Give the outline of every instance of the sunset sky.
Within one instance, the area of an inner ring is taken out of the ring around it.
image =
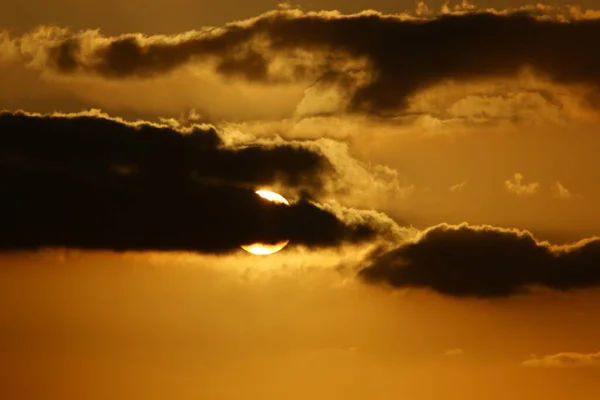
[[[214,399],[596,400],[600,398],[600,231],[600,6],[596,0],[536,4],[515,0],[445,1],[381,0],[314,0],[305,2],[173,0],[21,0],[1,5],[0,19],[0,398],[29,400]],[[270,255],[252,255],[239,247],[251,243],[285,243],[283,250]],[[261,189],[284,195],[290,204],[267,201],[254,193]]]

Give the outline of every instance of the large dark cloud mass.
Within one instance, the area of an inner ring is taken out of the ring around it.
[[[260,240],[271,242],[287,237],[296,243],[312,246],[336,245],[343,241],[363,240],[375,235],[372,227],[358,223],[348,224],[304,198],[290,207],[262,201],[252,190],[257,186],[278,182],[292,189],[309,190],[318,186],[331,167],[327,160],[317,152],[297,145],[266,146],[235,149],[224,147],[218,135],[212,128],[198,128],[185,132],[146,123],[133,124],[94,115],[44,116],[5,112],[0,114],[0,248],[7,250],[57,246],[125,250],[187,250],[205,252],[220,252],[234,249],[241,244]]]
[[[381,256],[359,273],[363,278],[370,282],[385,283],[398,288],[428,288],[443,294],[461,297],[500,297],[527,292],[531,287],[540,286],[558,290],[592,287],[600,285],[600,239],[591,239],[567,246],[554,246],[537,242],[530,233],[491,227],[477,227],[465,225],[452,226],[443,224],[430,229],[417,241],[406,244]]]
[[[409,19],[372,13],[345,16],[322,13],[303,13],[296,11],[278,11],[238,24],[230,24],[222,29],[199,32],[178,37],[144,37],[140,35],[126,35],[89,42],[90,35],[68,35],[47,48],[49,64],[64,73],[86,72],[111,77],[152,76],[170,71],[187,63],[214,60],[218,73],[263,82],[300,79],[322,79],[353,88],[351,109],[382,113],[402,107],[409,95],[422,88],[447,79],[470,79],[516,75],[524,67],[530,67],[561,83],[584,83],[596,87],[600,82],[600,57],[594,50],[600,37],[600,19],[563,21],[542,18],[523,12],[504,13],[474,12],[423,19]],[[287,75],[270,68],[276,59],[289,67]],[[367,69],[371,78],[358,85],[355,77]],[[352,60],[365,60],[365,64],[350,64]]]

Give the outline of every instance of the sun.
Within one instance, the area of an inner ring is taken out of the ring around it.
[[[284,248],[289,242],[289,240],[284,240],[273,244],[261,243],[259,242],[240,246],[241,248],[250,253],[257,255],[269,255],[277,252]],[[284,204],[290,206],[289,202],[284,197],[277,193],[266,190],[259,190],[255,192],[261,197],[269,201],[276,203]]]
[[[258,194],[261,197],[272,202],[285,204],[289,206],[290,205],[288,201],[284,197],[277,193],[265,190],[259,190],[254,193]]]

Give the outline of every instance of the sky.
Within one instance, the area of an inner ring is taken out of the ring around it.
[[[0,397],[31,399],[297,399],[316,398],[439,400],[472,399],[597,399],[600,394],[600,310],[600,195],[598,150],[600,143],[600,58],[593,49],[600,38],[600,12],[594,0],[546,4],[504,0],[449,2],[315,0],[295,3],[173,0],[123,1],[29,0],[4,4],[0,13],[0,304]],[[283,250],[263,257],[243,251],[242,244],[290,242]],[[263,200],[255,190],[268,190],[284,195],[290,205]]]

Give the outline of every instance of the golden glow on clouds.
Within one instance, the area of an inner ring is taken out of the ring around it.
[[[562,400],[566,398],[597,400],[600,389],[598,380],[600,320],[598,291],[540,293],[495,301],[450,298],[414,289],[393,291],[361,283],[355,273],[379,248],[379,243],[343,244],[338,248],[316,249],[295,245],[281,252],[289,240],[273,244],[253,243],[227,254],[53,250],[0,256],[0,325],[5,326],[0,352],[11,364],[1,398],[122,399],[137,397],[188,399],[338,398],[386,400],[401,397],[412,399]],[[394,243],[419,240],[438,224],[478,223],[478,233],[488,224],[506,227],[502,234],[524,235],[529,228],[558,255],[574,248],[557,244],[599,233],[600,170],[593,168],[600,139],[597,130],[600,113],[587,99],[596,92],[595,87],[554,83],[536,71],[521,71],[517,76],[437,82],[407,97],[407,111],[391,118],[345,113],[350,99],[345,89],[288,77],[298,67],[313,68],[330,54],[308,52],[271,58],[268,75],[286,78],[276,85],[223,78],[210,62],[186,65],[170,73],[147,79],[114,80],[92,75],[59,75],[48,69],[38,76],[44,50],[61,29],[48,27],[22,37],[0,32],[0,108],[66,112],[92,107],[87,116],[111,118],[147,116],[191,133],[194,123],[212,121],[227,147],[290,144],[317,149],[339,173],[335,178],[326,177],[319,206],[346,222],[386,221]],[[539,10],[541,19],[600,19],[600,12],[573,7],[529,5],[522,10]],[[457,14],[474,9],[468,2],[453,1],[438,11],[419,2],[417,15],[385,14],[388,19],[430,19],[440,14]],[[371,82],[372,65],[351,57],[346,68],[336,65],[337,71],[352,72],[357,86]],[[184,41],[205,35],[202,31],[173,36],[135,36],[142,43]],[[81,52],[118,36],[101,36],[98,30],[72,35],[84,38]],[[280,15],[348,18],[341,12],[306,12],[289,7]],[[267,189],[255,192],[267,202],[290,205],[284,197]],[[152,7],[131,7],[134,12],[153,13],[159,0],[148,0]],[[157,25],[168,16],[135,19]],[[272,182],[268,188],[286,193],[284,182]],[[108,13],[111,21],[133,21],[118,13]],[[190,106],[198,108],[186,118],[175,119]],[[413,7],[414,1],[396,3],[395,10]],[[80,7],[61,7],[60,13],[77,12]],[[247,27],[261,16],[235,23]],[[33,61],[26,67],[19,64],[20,57]],[[253,49],[263,51],[263,43],[256,40]],[[375,10],[355,15],[379,15]],[[147,31],[170,31],[160,26]]]
[[[258,243],[254,243],[246,245],[242,245],[241,247],[248,252],[257,255],[269,255],[277,252],[284,248],[289,242],[289,240],[284,240],[274,244]],[[284,197],[277,193],[271,191],[265,190],[259,190],[255,192],[262,198],[274,203],[284,204],[290,206],[289,202]]]

